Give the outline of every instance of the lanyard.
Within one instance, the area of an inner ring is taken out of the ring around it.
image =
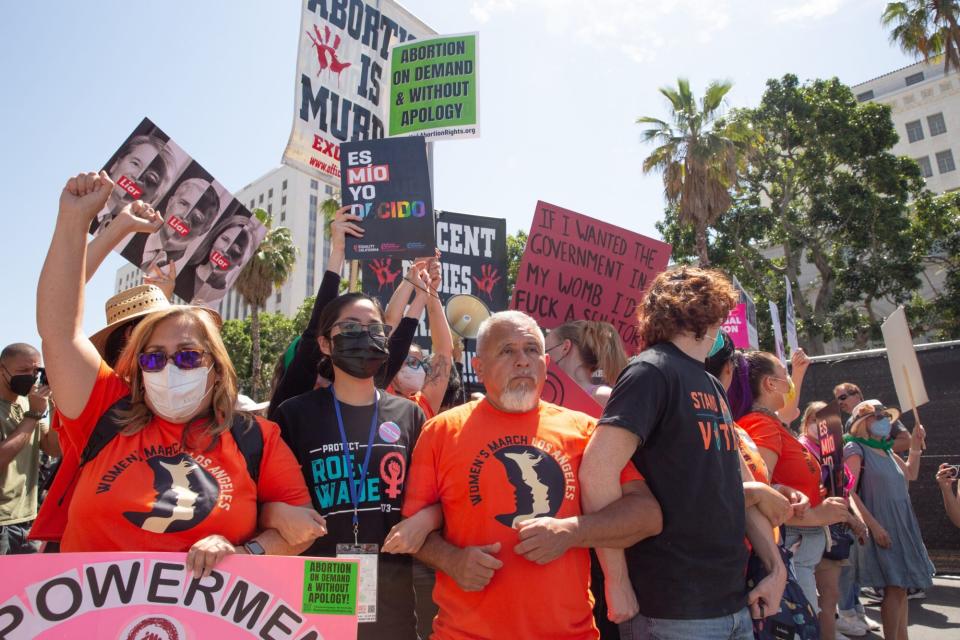
[[[330,388],[333,399],[337,421],[342,441],[345,462],[348,468],[348,486],[353,508],[353,531],[356,545],[358,543],[358,517],[359,505],[358,490],[353,480],[353,456],[350,452],[340,407],[333,384]],[[374,409],[367,448],[360,471],[359,486],[364,488],[366,480],[372,449],[377,428],[380,396],[379,390],[375,389],[375,396]]]

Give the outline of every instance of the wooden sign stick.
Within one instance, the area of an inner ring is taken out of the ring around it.
[[[908,374],[906,364],[902,368],[903,374],[907,388],[908,394],[912,409],[912,411],[915,421],[915,429],[921,424],[919,420],[918,412],[913,394],[912,385]],[[924,441],[922,447],[925,451],[926,446]]]

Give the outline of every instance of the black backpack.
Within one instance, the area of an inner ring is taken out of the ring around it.
[[[262,432],[257,421],[248,414],[239,413],[234,415],[230,431],[245,461],[248,473],[256,486],[258,482],[264,444]],[[89,437],[81,454],[73,481],[75,481],[83,467],[100,453],[104,447],[118,435],[120,430],[119,413],[130,409],[130,396],[124,396],[115,402],[99,419]],[[43,489],[49,490],[58,471],[59,461],[52,471]],[[62,506],[67,492],[58,500],[58,506]]]

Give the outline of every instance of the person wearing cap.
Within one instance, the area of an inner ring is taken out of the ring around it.
[[[235,552],[294,555],[306,548],[313,538],[297,546],[287,542],[276,527],[258,531],[258,506],[269,501],[309,507],[310,498],[291,452],[281,439],[276,424],[242,415],[236,419],[237,377],[219,334],[220,317],[209,309],[172,305],[141,318],[116,362],[116,371],[108,366],[82,330],[86,229],[109,195],[114,184],[105,172],[81,174],[69,180],[62,193],[53,239],[37,287],[38,324],[51,384],[63,425],[65,481],[73,487],[61,545],[62,551],[187,551],[186,566],[196,575],[207,575],[224,556]],[[258,474],[253,475],[232,434],[238,421],[261,431],[263,452]],[[81,466],[77,456],[106,412],[111,411],[121,429],[92,460]],[[322,518],[304,507],[302,522],[313,521],[313,537],[323,532]]]
[[[907,462],[892,452],[893,441],[889,439],[892,424],[899,416],[899,410],[885,407],[878,400],[870,399],[855,405],[847,422],[848,433],[845,437],[844,457],[855,488],[850,494],[856,509],[869,528],[870,536],[865,545],[856,545],[857,582],[863,587],[884,588],[881,615],[884,637],[888,640],[907,640],[908,611],[907,604],[907,588],[924,589],[931,587],[934,567],[928,556],[908,493],[908,481],[917,480],[925,437],[923,426],[918,424],[912,434]]]

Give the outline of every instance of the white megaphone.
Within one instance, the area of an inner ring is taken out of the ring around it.
[[[483,321],[490,317],[491,313],[483,301],[473,295],[461,294],[450,297],[445,306],[445,313],[448,323],[453,331],[459,336],[465,339],[475,339]]]

